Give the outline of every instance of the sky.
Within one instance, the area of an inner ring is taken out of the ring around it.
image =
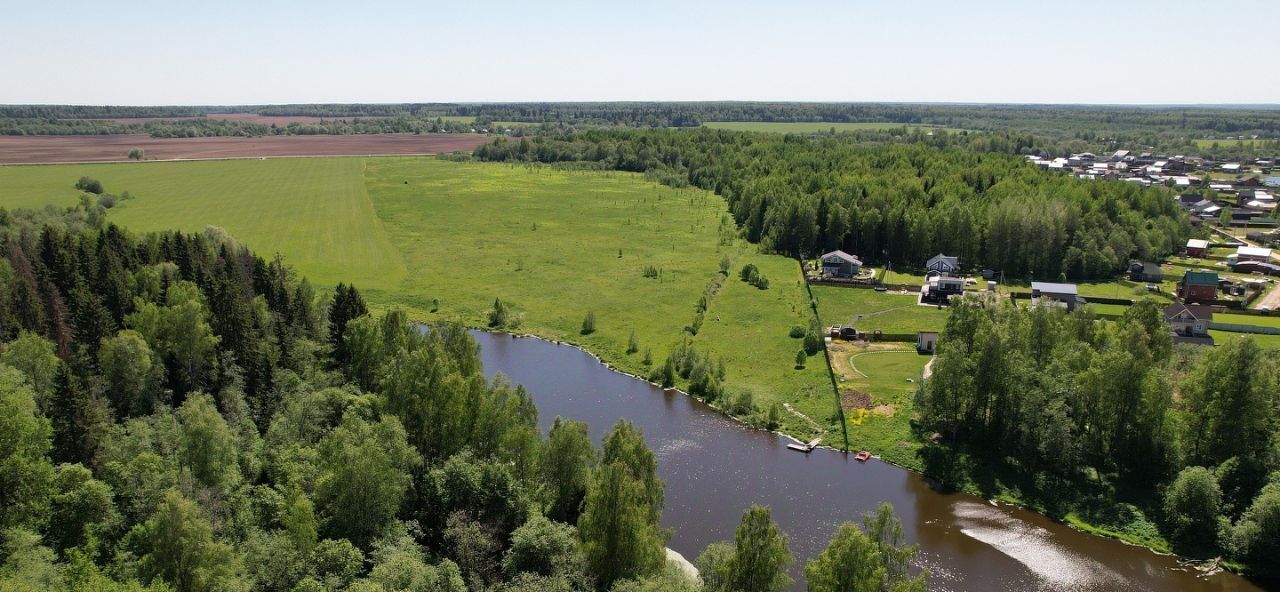
[[[1139,104],[1280,104],[1280,69],[1274,0],[1134,0],[1127,2],[1016,0],[670,1],[451,1],[366,0],[362,2],[218,1],[0,0],[0,104],[224,105],[335,102],[346,103],[668,100],[745,100]]]

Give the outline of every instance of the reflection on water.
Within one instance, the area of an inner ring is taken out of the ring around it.
[[[1088,557],[1058,545],[1049,531],[1017,519],[991,506],[977,502],[966,501],[955,503],[953,511],[959,530],[965,535],[989,545],[1018,561],[1041,579],[1043,590],[1130,589],[1135,586],[1126,578]]]
[[[1085,592],[1109,590],[1229,592],[1260,590],[1245,579],[1227,574],[1202,579],[1178,567],[1174,558],[1159,556],[1144,549],[1086,535],[1034,513],[1007,507],[994,507],[972,496],[934,491],[922,476],[875,460],[859,464],[849,455],[821,448],[808,455],[786,449],[787,440],[775,434],[745,428],[692,399],[610,371],[582,351],[541,341],[476,332],[486,373],[502,372],[528,389],[537,405],[544,430],[557,415],[587,422],[596,441],[622,416],[641,426],[659,461],[659,473],[667,485],[662,525],[674,533],[669,545],[692,561],[711,542],[730,539],[743,511],[753,503],[769,506],[781,529],[788,534],[796,563],[792,570],[796,590],[803,590],[803,563],[821,552],[842,522],[856,520],[885,500],[894,505],[908,540],[921,546],[918,566],[930,570],[933,589],[957,591],[1024,590],[1065,590]]]

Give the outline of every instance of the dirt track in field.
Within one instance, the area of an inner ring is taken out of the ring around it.
[[[432,134],[428,135],[384,134],[325,136],[210,137],[202,138],[154,138],[141,134],[90,136],[0,136],[0,164],[26,164],[124,161],[133,147],[143,149],[148,160],[244,158],[300,156],[385,155],[431,154],[456,151],[469,151],[494,139],[488,136],[461,134]]]

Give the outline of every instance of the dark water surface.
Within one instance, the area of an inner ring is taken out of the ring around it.
[[[675,531],[668,545],[692,560],[711,542],[730,539],[743,511],[752,503],[769,506],[781,529],[788,534],[797,563],[793,573],[800,590],[803,562],[821,552],[841,522],[856,519],[885,500],[893,504],[909,541],[921,544],[921,563],[932,571],[932,589],[960,591],[1017,590],[1254,591],[1262,589],[1238,576],[1222,574],[1203,579],[1179,567],[1175,559],[1114,541],[1086,535],[1032,512],[991,505],[968,494],[943,494],[931,489],[921,475],[875,460],[863,464],[842,453],[821,449],[807,455],[786,449],[787,439],[768,432],[747,429],[688,396],[663,390],[613,371],[577,349],[539,340],[473,332],[480,344],[485,372],[501,372],[528,389],[536,402],[544,430],[557,415],[589,423],[596,442],[622,416],[640,426],[658,458],[660,476],[667,481],[663,525]]]

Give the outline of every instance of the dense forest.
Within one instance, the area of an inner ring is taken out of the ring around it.
[[[591,163],[601,168],[648,173],[653,179],[675,186],[691,185],[722,194],[746,238],[778,253],[810,257],[837,247],[875,264],[894,263],[900,269],[919,268],[938,251],[957,256],[970,269],[988,267],[1015,277],[1092,279],[1110,277],[1123,271],[1131,258],[1159,259],[1173,253],[1192,234],[1190,223],[1164,189],[1144,189],[1120,182],[1081,182],[1069,176],[1040,170],[1013,156],[949,147],[947,137],[918,136],[919,142],[869,146],[845,136],[807,137],[700,130],[692,131],[588,131],[560,139],[541,137],[511,141],[499,139],[474,151],[481,160],[556,163]]]
[[[1095,495],[1138,503],[1177,552],[1200,557],[1228,556],[1259,575],[1280,577],[1280,438],[1280,365],[1248,337],[1231,339],[1217,349],[1173,345],[1159,306],[1149,301],[1132,306],[1120,320],[1099,322],[1086,312],[1069,314],[1052,307],[1019,308],[967,298],[953,308],[940,339],[933,374],[916,395],[921,428],[982,458],[1002,459],[1031,486],[1023,494],[1044,504],[1052,514],[1097,511]],[[939,476],[949,472],[938,464]]]
[[[0,213],[0,590],[57,590],[533,592],[780,591],[789,585],[790,550],[766,507],[747,508],[733,540],[712,545],[696,559],[702,578],[692,579],[665,561],[666,531],[659,526],[665,489],[642,433],[627,421],[619,421],[597,447],[582,423],[557,419],[544,434],[528,392],[499,376],[488,380],[481,370],[477,343],[460,324],[416,327],[395,310],[373,317],[356,287],[339,284],[330,294],[319,294],[279,259],[264,260],[215,227],[200,233],[163,232],[136,236],[105,221],[112,197],[106,188],[72,208]],[[886,505],[859,523],[841,525],[827,550],[804,566],[809,591],[924,591],[926,576],[909,567],[916,548],[902,545],[902,529]]]
[[[1102,106],[1072,105],[968,105],[885,103],[681,102],[609,102],[601,103],[472,103],[353,104],[131,107],[28,105],[0,106],[0,135],[146,133],[167,138],[220,135],[266,135],[282,133],[420,133],[432,131],[465,131],[436,120],[442,116],[473,117],[476,125],[487,126],[496,121],[529,124],[520,127],[529,132],[556,134],[595,128],[650,128],[695,127],[713,121],[768,122],[889,123],[906,126],[921,125],[1036,136],[1045,151],[1057,156],[1073,152],[1124,149],[1159,151],[1174,154],[1243,158],[1280,155],[1280,109],[1273,106]],[[245,113],[311,116],[332,119],[380,119],[345,126],[329,121],[320,127],[305,125],[294,128],[219,123],[204,116],[216,113]],[[186,122],[110,122],[114,119],[191,117]],[[1233,139],[1256,136],[1263,141],[1240,143]],[[1200,144],[1194,140],[1220,140]]]

